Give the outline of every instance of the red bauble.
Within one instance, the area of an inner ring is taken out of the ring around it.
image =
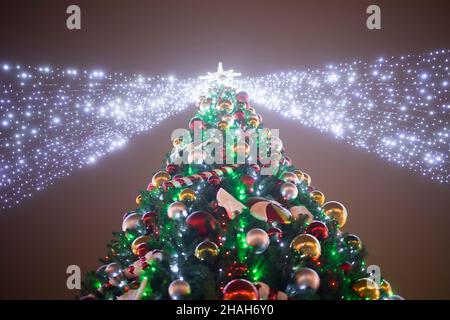
[[[239,92],[236,96],[236,100],[240,103],[247,103],[249,99],[249,95],[246,92],[243,91]]]
[[[208,183],[212,185],[217,186],[220,184],[221,180],[219,176],[213,175],[208,178]]]
[[[199,118],[195,117],[191,119],[189,123],[189,128],[193,131],[196,125],[198,129],[204,130],[206,127],[206,126],[203,120]]]
[[[346,262],[344,262],[341,266],[341,268],[346,274],[351,270],[352,266],[350,263]]]
[[[186,220],[187,227],[194,229],[201,236],[205,236],[209,235],[211,231],[215,230],[217,226],[217,222],[213,216],[209,212],[201,211],[196,211],[188,216]]]
[[[142,216],[142,220],[145,225],[150,224],[148,223],[153,223],[157,221],[158,216],[157,212],[151,211],[149,211]]]
[[[267,232],[270,238],[275,240],[276,241],[280,240],[282,237],[282,230],[276,227],[272,228],[270,228]]]
[[[258,300],[259,298],[258,291],[254,285],[250,282],[246,280],[242,279],[236,279],[231,281],[227,284],[223,290],[223,300]]]
[[[166,166],[166,170],[170,175],[174,175],[178,170],[178,166],[174,164],[169,164]]]
[[[240,120],[244,119],[245,117],[245,113],[241,110],[237,110],[234,115],[234,118],[239,121]]]
[[[146,189],[148,191],[152,191],[157,188],[151,183],[149,183]]]
[[[247,175],[245,175],[241,177],[241,179],[242,183],[247,187],[247,191],[250,193],[251,193],[255,190],[253,190],[253,186],[255,182],[255,178],[251,176]]]
[[[319,240],[323,240],[327,238],[328,236],[328,229],[326,225],[323,222],[319,221],[313,221],[307,226],[306,231],[307,233],[312,235],[318,239]]]
[[[149,251],[149,249],[146,243],[142,243],[138,245],[137,248],[138,257],[142,257],[146,255]]]

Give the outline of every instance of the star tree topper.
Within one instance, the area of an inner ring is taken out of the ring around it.
[[[232,82],[233,78],[242,75],[239,73],[233,71],[235,70],[228,70],[224,71],[223,68],[222,62],[219,62],[218,65],[217,71],[214,73],[208,72],[208,74],[203,76],[200,76],[199,79],[206,80],[209,82],[215,82],[219,84],[228,84]]]

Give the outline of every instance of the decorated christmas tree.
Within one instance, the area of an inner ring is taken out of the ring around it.
[[[223,70],[220,63],[218,71],[203,77],[210,82],[208,91],[197,100],[197,115],[189,121],[189,129],[175,131],[172,137],[174,147],[164,161],[163,169],[155,173],[150,184],[136,198],[137,208],[124,215],[121,232],[116,232],[100,268],[87,274],[82,291],[83,299],[213,299],[236,300],[338,299],[402,299],[394,294],[388,281],[375,275],[365,264],[366,251],[359,237],[343,230],[347,217],[347,209],[338,201],[326,201],[324,194],[313,186],[309,175],[292,164],[276,131],[265,127],[261,117],[250,104],[248,94],[233,87],[230,82],[237,73]]]

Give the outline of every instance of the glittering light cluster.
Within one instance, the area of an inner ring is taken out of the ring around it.
[[[449,50],[439,50],[420,55],[408,55],[397,57],[379,58],[373,63],[358,61],[328,66],[322,69],[299,72],[278,73],[256,78],[244,78],[238,82],[239,86],[246,90],[256,103],[273,110],[308,127],[313,127],[330,134],[352,145],[377,154],[383,158],[442,183],[448,184],[450,180],[450,138],[450,93]]]
[[[165,119],[183,110],[206,91],[207,82],[196,79],[179,80],[173,77],[151,77],[118,73],[107,73],[101,70],[78,70],[74,68],[52,68],[48,66],[22,66],[3,63],[0,67],[0,207],[8,208],[50,185],[60,177],[67,176],[75,169],[94,163],[107,154],[122,147],[131,138],[155,126]],[[272,74],[260,77],[251,77],[235,80],[234,85],[248,92],[255,103],[276,111],[308,127],[313,127],[342,139],[352,145],[377,154],[384,158],[439,182],[448,184],[450,180],[449,156],[450,112],[449,86],[450,80],[449,66],[450,50],[439,50],[420,55],[410,55],[378,59],[373,63],[359,61],[328,66],[323,69]],[[220,79],[240,75],[231,71],[224,72],[220,65],[217,73],[208,75]]]
[[[198,97],[197,80],[178,80],[173,77],[146,77],[139,75],[125,75],[121,73],[108,74],[100,70],[85,71],[72,68],[62,69],[44,66],[38,67],[0,64],[0,207],[8,208],[50,185],[60,177],[67,176],[75,169],[94,163],[107,154],[122,147],[130,138],[155,126],[164,119],[173,115],[184,109]]]

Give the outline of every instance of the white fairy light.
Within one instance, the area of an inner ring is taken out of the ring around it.
[[[277,73],[255,78],[245,78],[236,82],[238,86],[249,93],[254,103],[275,111],[307,127],[313,127],[339,138],[354,146],[379,155],[383,158],[442,183],[450,183],[449,148],[450,119],[449,108],[450,95],[447,87],[450,80],[449,68],[450,50],[440,50],[416,56],[408,55],[400,57],[380,58],[373,64],[360,61],[327,66],[326,68],[302,72]]]

